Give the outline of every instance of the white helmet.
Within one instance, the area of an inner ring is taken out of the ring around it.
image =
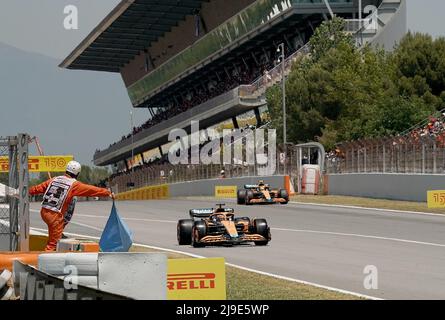
[[[81,164],[76,161],[71,161],[67,164],[66,171],[67,172],[68,172],[76,176],[81,172]]]

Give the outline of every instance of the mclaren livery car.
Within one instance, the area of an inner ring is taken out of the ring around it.
[[[264,183],[265,182],[261,181],[256,185],[244,185],[244,189],[238,190],[237,195],[237,203],[249,205],[257,203],[274,203],[287,204],[289,201],[289,197],[288,193],[286,189],[271,189],[269,185]]]
[[[177,228],[177,237],[179,245],[193,245],[193,247],[202,247],[206,245],[231,245],[252,242],[259,246],[267,245],[271,238],[270,230],[265,219],[251,219],[247,217],[234,218],[234,209],[230,208],[225,208],[223,204],[219,204],[217,209],[190,209],[190,219],[183,219],[178,221]]]

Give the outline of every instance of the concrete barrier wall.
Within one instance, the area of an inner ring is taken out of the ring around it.
[[[280,175],[275,176],[257,177],[225,178],[227,179],[213,179],[196,181],[172,184],[169,187],[170,197],[197,196],[214,196],[215,186],[236,186],[241,189],[245,184],[257,184],[260,179],[271,185],[271,187],[282,188],[284,185],[284,176]]]
[[[428,190],[445,190],[445,175],[398,174],[331,174],[328,180],[328,193],[331,195],[344,195],[396,200],[417,201],[426,202]]]

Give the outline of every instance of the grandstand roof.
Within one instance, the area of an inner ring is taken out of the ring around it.
[[[121,67],[126,63],[131,60],[143,50],[149,47],[151,43],[161,38],[188,15],[193,14],[196,10],[201,8],[202,3],[210,0],[122,0],[89,35],[59,66],[64,68],[114,72],[119,72]]]

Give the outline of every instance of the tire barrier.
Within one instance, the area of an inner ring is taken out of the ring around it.
[[[129,191],[117,194],[116,196],[116,200],[154,200],[165,199],[169,198],[169,185],[164,185],[154,186],[150,186],[136,189]]]

